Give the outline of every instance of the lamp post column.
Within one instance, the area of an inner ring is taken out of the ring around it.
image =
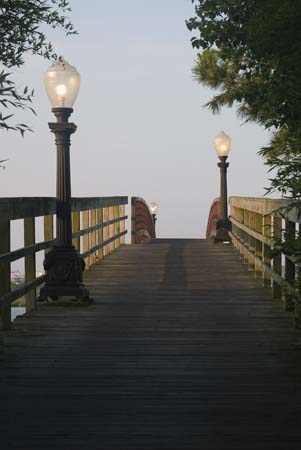
[[[156,214],[152,214],[152,217],[154,225],[155,231],[156,229],[156,223],[157,219]]]
[[[215,242],[229,242],[230,240],[229,232],[232,226],[231,222],[228,217],[228,206],[227,183],[227,170],[229,166],[227,159],[231,149],[231,140],[229,136],[222,131],[215,138],[213,142],[218,157],[220,161],[217,166],[220,168],[220,217],[216,225],[216,231]]]
[[[220,162],[217,164],[220,169],[220,218],[217,223],[215,242],[230,242],[229,231],[231,231],[232,226],[231,222],[228,217],[228,206],[227,183],[227,171],[229,164],[227,161],[227,156],[219,156]]]
[[[89,292],[82,282],[82,273],[84,270],[85,264],[72,244],[71,192],[70,161],[70,137],[76,130],[76,125],[67,121],[73,110],[72,108],[53,108],[52,110],[58,121],[49,124],[50,131],[54,133],[57,150],[57,187],[56,210],[57,214],[56,227],[56,243],[53,249],[45,255],[44,266],[46,274],[46,281],[45,285],[40,292],[40,300],[44,300],[50,298],[57,301],[60,297],[68,297],[68,299],[90,302]]]
[[[53,108],[53,112],[57,118],[57,122],[49,123],[50,130],[54,133],[57,150],[57,209],[56,232],[57,246],[72,247],[71,199],[71,187],[70,164],[70,137],[76,130],[76,125],[67,121],[73,110],[72,108]]]
[[[221,215],[221,219],[223,220],[228,219],[228,206],[227,185],[227,167],[228,169],[230,163],[226,162],[227,158],[227,156],[223,156],[219,158],[221,162],[217,164],[220,169],[220,199]]]

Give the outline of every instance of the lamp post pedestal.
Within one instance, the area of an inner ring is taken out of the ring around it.
[[[57,189],[56,244],[53,250],[46,254],[44,262],[44,267],[46,274],[46,282],[40,293],[40,301],[49,298],[56,300],[60,297],[72,297],[72,299],[90,302],[89,292],[82,282],[82,273],[85,267],[85,263],[72,244],[71,198],[70,156],[70,137],[76,130],[76,125],[67,121],[73,110],[72,108],[53,108],[53,112],[57,118],[57,122],[49,123],[49,128],[55,135],[55,141],[57,148]]]
[[[231,240],[228,232],[232,230],[232,225],[231,221],[227,218],[228,219],[219,219],[216,224],[216,235],[214,239],[215,244],[216,243],[221,242],[230,242]]]
[[[48,299],[57,300],[61,297],[67,298],[70,300],[77,300],[90,303],[89,292],[82,281],[82,273],[84,270],[85,264],[75,248],[71,246],[72,247],[56,247],[48,253],[46,255],[44,262],[44,267],[46,274],[46,282],[40,293],[39,301]]]
[[[227,184],[227,170],[230,164],[226,161],[228,156],[219,156],[220,162],[217,164],[220,169],[220,200],[221,216],[219,220],[217,221],[215,242],[230,242],[229,232],[232,228],[232,224],[228,217],[228,207]]]

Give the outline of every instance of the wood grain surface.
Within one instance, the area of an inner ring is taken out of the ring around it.
[[[272,300],[269,288],[264,288],[243,263],[230,245],[215,245],[203,240],[185,240],[157,239],[145,244],[124,246],[92,267],[84,276],[95,302],[92,306],[72,307],[44,306],[16,320],[5,338],[6,350],[0,357],[0,448],[4,450],[294,450],[301,446],[301,334],[294,329],[292,313],[285,312],[281,300]]]

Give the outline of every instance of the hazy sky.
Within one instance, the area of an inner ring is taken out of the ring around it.
[[[79,32],[78,36],[66,38],[60,31],[50,35],[57,52],[78,68],[82,78],[80,93],[74,108],[73,120],[78,126],[78,131],[72,137],[72,195],[77,196],[90,196],[137,195],[148,201],[157,201],[160,206],[157,225],[158,237],[204,237],[210,203],[218,195],[219,175],[212,140],[222,129],[232,137],[233,146],[230,157],[229,180],[229,195],[261,196],[267,183],[266,169],[257,154],[258,149],[268,142],[268,134],[257,125],[243,125],[233,110],[225,110],[215,117],[203,106],[212,94],[193,80],[191,71],[196,55],[190,44],[191,33],[185,27],[185,20],[195,13],[190,0],[71,0],[71,19]],[[49,102],[44,90],[43,75],[50,63],[38,57],[31,57],[18,75],[21,85],[28,84],[36,89],[35,107],[38,114],[37,119],[27,113],[26,119],[36,131],[23,139],[14,133],[1,132],[0,158],[9,158],[6,170],[0,172],[1,196],[54,196],[56,155],[53,136],[49,132],[47,122],[53,120]]]

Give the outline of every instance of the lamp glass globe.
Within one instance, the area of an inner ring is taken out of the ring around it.
[[[44,80],[45,84],[46,92],[53,108],[72,108],[78,94],[80,86],[80,75],[76,68],[68,63],[64,58],[61,57],[51,65],[46,71]]]
[[[231,138],[223,131],[221,131],[215,138],[213,141],[216,152],[219,158],[220,157],[226,157],[229,155],[231,148]]]
[[[157,214],[158,208],[158,204],[155,202],[151,202],[149,205],[150,210],[152,214]]]

